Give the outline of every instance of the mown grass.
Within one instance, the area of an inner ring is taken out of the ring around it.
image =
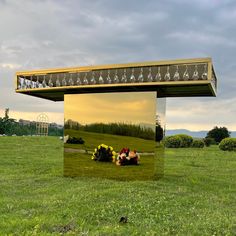
[[[136,149],[137,151],[142,152],[153,152],[153,151],[155,147],[155,142],[151,140],[147,140],[139,138],[132,137],[107,134],[93,133],[94,132],[79,131],[70,129],[66,129],[65,131],[65,135],[69,135],[73,137],[80,138],[81,136],[85,142],[83,145],[79,144],[78,145],[72,144],[65,144],[65,148],[75,148],[88,150],[92,150],[92,151],[99,145],[103,143],[112,146],[116,151],[120,151],[123,147],[128,147],[132,150]]]
[[[235,202],[236,190],[236,152],[221,152],[216,146],[202,149],[166,149],[165,170],[165,177],[158,181],[134,181],[126,182],[94,178],[66,178],[62,176],[63,170],[63,144],[57,138],[45,137],[0,137],[0,144],[0,235],[137,235],[236,235],[236,206]],[[128,216],[128,223],[123,224],[118,222],[121,216]]]
[[[81,137],[85,142],[83,145],[79,144],[65,144],[64,147],[70,150],[65,150],[64,157],[64,176],[79,176],[102,177],[111,179],[122,180],[144,180],[151,179],[155,178],[154,171],[158,161],[154,155],[156,143],[152,140],[147,140],[139,138],[107,134],[95,133],[88,132],[69,129],[66,129],[65,132],[66,136],[68,134],[73,137],[79,138]],[[136,150],[139,152],[149,152],[151,155],[141,155],[141,159],[138,166],[137,165],[121,167],[117,166],[113,163],[96,162],[91,159],[92,154],[83,154],[76,152],[76,149],[81,149],[89,151],[94,151],[95,148],[102,143],[112,146],[117,153],[124,147],[128,147],[132,150]]]

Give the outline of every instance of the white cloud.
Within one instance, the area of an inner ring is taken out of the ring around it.
[[[236,7],[234,6],[235,7],[224,9],[223,8],[221,12],[220,10],[219,16],[218,14],[219,19],[225,22],[226,21],[230,23],[234,23],[236,22],[231,22],[236,20]]]
[[[174,39],[179,40],[182,42],[186,41],[191,43],[191,44],[195,43],[199,43],[209,45],[225,46],[236,47],[236,41],[226,37],[224,37],[220,35],[207,34],[206,32],[198,32],[190,30],[190,31],[181,32],[181,31],[171,33],[167,35],[167,38],[171,38]]]
[[[13,70],[18,69],[22,66],[18,64],[4,63],[0,63],[0,67],[8,69],[12,69],[10,70],[15,69]]]
[[[191,98],[187,101],[183,98],[168,99],[167,106],[167,129],[178,128],[183,128],[194,130],[200,130],[209,129],[215,126],[225,126],[232,130],[236,130],[236,122],[235,117],[236,107],[233,105],[236,104],[236,97],[231,98],[222,100],[218,98],[205,99],[203,98]]]

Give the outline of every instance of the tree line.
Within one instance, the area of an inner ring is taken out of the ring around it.
[[[36,135],[36,124],[31,122],[28,124],[22,124],[16,121],[16,120],[9,117],[9,108],[5,109],[5,113],[4,117],[0,117],[0,134],[2,135],[4,134],[10,136],[15,135],[19,136],[26,135]],[[48,135],[53,136],[63,136],[63,128],[53,127],[49,126],[48,131]]]
[[[107,123],[109,124],[101,123],[95,123],[83,125],[77,122],[71,120],[67,120],[65,123],[65,129],[71,129],[84,131],[88,132],[103,133],[117,135],[126,136],[137,137],[150,140],[154,140],[155,134],[154,130],[152,128],[139,125],[123,123]]]

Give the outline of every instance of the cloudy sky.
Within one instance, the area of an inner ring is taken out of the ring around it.
[[[61,102],[57,103],[14,93],[14,73],[19,70],[25,70],[60,67],[144,61],[185,58],[204,57],[212,57],[218,80],[218,98],[167,98],[167,129],[180,128],[186,128],[192,130],[200,130],[209,129],[216,125],[221,126],[226,126],[231,130],[236,130],[236,58],[236,1],[205,0],[168,0],[164,1],[148,0],[98,0],[94,1],[90,0],[63,0],[52,1],[46,0],[37,1],[17,0],[0,0],[0,116],[3,116],[4,108],[9,107],[11,116],[17,118],[21,117],[25,119],[36,119],[37,114],[44,112],[48,114],[50,121],[55,121],[63,124],[63,110],[65,105]]]

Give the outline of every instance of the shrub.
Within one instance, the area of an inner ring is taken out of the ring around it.
[[[207,137],[203,139],[205,146],[208,147],[211,145],[216,144],[215,140],[213,138]]]
[[[226,127],[216,127],[218,126],[215,127],[211,130],[208,132],[206,137],[213,138],[218,145],[221,141],[222,140],[225,138],[226,138],[230,137],[230,133]]]
[[[222,140],[219,145],[219,148],[224,151],[236,151],[236,138],[226,138]]]
[[[165,142],[165,147],[170,148],[179,148],[181,146],[181,142],[182,142],[181,138],[176,135],[174,136],[172,136],[166,137],[164,144]]]
[[[196,139],[198,140],[194,140],[192,144],[192,147],[197,148],[203,148],[204,146],[204,141],[200,139]]]
[[[72,144],[84,144],[85,141],[81,138],[72,137],[69,137],[68,141],[67,139],[67,143]]]
[[[179,135],[174,135],[180,137],[181,139],[181,143],[180,147],[184,147],[185,148],[186,147],[190,147],[193,141],[193,138],[191,136],[184,134],[177,134]]]

